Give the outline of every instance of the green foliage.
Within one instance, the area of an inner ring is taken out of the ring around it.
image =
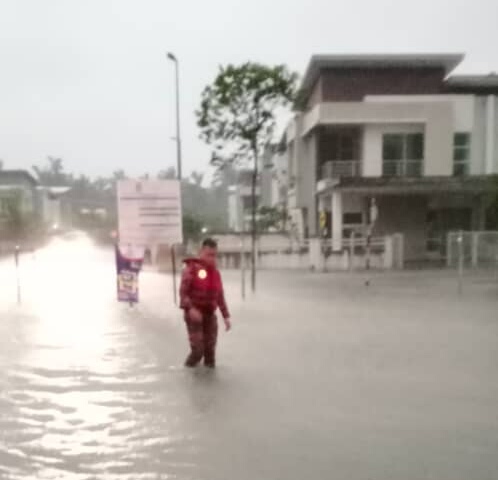
[[[282,65],[271,67],[257,63],[248,62],[239,66],[229,65],[221,68],[212,85],[207,86],[202,93],[201,106],[197,112],[198,124],[201,130],[201,137],[209,144],[213,146],[212,163],[219,166],[228,163],[239,164],[254,160],[272,140],[276,123],[276,114],[279,108],[287,106],[294,98],[295,87],[297,76]]]
[[[43,166],[34,166],[32,167],[36,174],[41,184],[47,186],[70,186],[73,181],[73,177],[64,171],[63,161],[60,157],[47,156],[47,165]]]
[[[174,167],[170,167],[166,170],[162,170],[158,173],[157,178],[160,179],[164,180],[165,179],[176,179],[177,175],[176,176],[176,171]]]
[[[33,167],[43,186],[70,186],[71,190],[65,195],[71,205],[73,226],[86,230],[103,229],[107,231],[117,228],[116,193],[117,181],[129,178],[123,169],[115,170],[110,177],[91,178],[85,175],[76,176],[65,171],[63,160],[55,157],[50,157],[46,164]],[[228,208],[227,195],[228,186],[233,183],[232,175],[218,175],[223,179],[220,183],[207,188],[203,187],[204,175],[200,172],[193,172],[189,178],[182,181],[182,203],[184,213],[196,219],[211,230],[221,231],[226,229],[226,213]],[[145,175],[141,178],[176,179],[176,173],[175,168],[171,167],[156,174],[158,175]],[[95,213],[96,208],[106,209],[107,215],[103,216]]]
[[[285,230],[287,219],[288,221],[288,215],[285,209],[274,207],[260,207],[258,210],[258,231],[262,232],[275,231],[281,231]]]
[[[16,194],[6,200],[6,211],[3,229],[6,237],[16,241],[20,241],[28,239],[40,234],[43,230],[43,226],[39,218],[35,215],[33,213],[23,212],[21,204],[22,200],[20,194]]]
[[[212,85],[207,85],[202,94],[200,110],[196,112],[202,138],[212,147],[211,163],[216,166],[252,164],[252,174],[251,187],[252,195],[251,222],[251,241],[252,245],[251,264],[251,280],[252,290],[255,291],[256,239],[258,226],[256,219],[256,184],[258,176],[258,158],[263,154],[264,150],[273,140],[278,109],[285,107],[294,100],[297,76],[282,65],[271,67],[258,63],[248,62],[238,66],[230,65],[221,68]]]
[[[182,219],[183,227],[183,233],[184,241],[198,241],[201,237],[202,233],[203,223],[201,220],[194,216],[189,214],[184,214]]]

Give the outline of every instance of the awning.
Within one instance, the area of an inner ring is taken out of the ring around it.
[[[421,177],[417,178],[395,177],[379,177],[371,178],[367,177],[343,178],[334,186],[333,190],[339,190],[343,192],[373,194],[399,194],[403,195],[418,194],[451,193],[461,193],[478,195],[492,192],[498,190],[498,175],[496,176],[442,177]]]

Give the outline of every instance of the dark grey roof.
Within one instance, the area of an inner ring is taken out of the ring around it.
[[[25,170],[19,170],[0,170],[0,185],[9,185],[22,180],[26,181],[34,187],[38,186],[38,182],[32,174]]]
[[[483,175],[481,176],[465,176],[459,177],[437,176],[428,176],[411,178],[405,177],[369,177],[343,178],[335,188],[344,191],[373,193],[380,194],[392,194],[396,193],[405,194],[418,194],[438,192],[447,192],[477,194],[496,190],[498,183],[498,175]]]
[[[448,88],[454,90],[476,91],[477,92],[484,90],[491,90],[498,91],[498,74],[494,72],[484,75],[453,75],[448,78],[445,83]]]
[[[445,73],[448,74],[456,68],[464,58],[464,54],[456,53],[445,54],[437,53],[415,53],[411,54],[364,54],[342,55],[327,55],[320,54],[312,56],[302,80],[300,90],[307,90],[311,88],[315,82],[321,69],[328,68],[353,68],[351,67],[366,68],[399,67],[424,68],[439,67],[444,69]]]

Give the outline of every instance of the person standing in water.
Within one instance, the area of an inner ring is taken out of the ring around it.
[[[218,328],[216,310],[220,309],[227,332],[231,327],[230,315],[225,301],[222,281],[220,273],[217,267],[217,241],[207,237],[203,242],[198,257],[184,259],[185,267],[183,271],[180,289],[180,308],[184,310],[184,318],[186,323],[191,351],[185,362],[186,367],[196,367],[204,357],[204,366],[211,368],[216,368],[216,347]]]

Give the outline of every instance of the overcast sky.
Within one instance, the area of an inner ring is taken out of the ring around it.
[[[251,60],[272,63],[286,63],[301,74],[312,53],[429,52],[464,52],[467,56],[459,72],[487,72],[498,69],[498,0],[351,0],[345,1],[323,0],[75,0],[0,0],[0,157],[8,168],[25,168],[42,163],[47,155],[62,156],[69,171],[103,176],[121,167],[132,175],[155,171],[175,165],[175,145],[171,139],[175,131],[173,66],[164,58],[167,50],[175,52],[181,63],[181,104],[184,169],[188,172],[193,169],[204,170],[208,166],[209,150],[199,139],[194,114],[203,86],[213,79],[219,64]]]

